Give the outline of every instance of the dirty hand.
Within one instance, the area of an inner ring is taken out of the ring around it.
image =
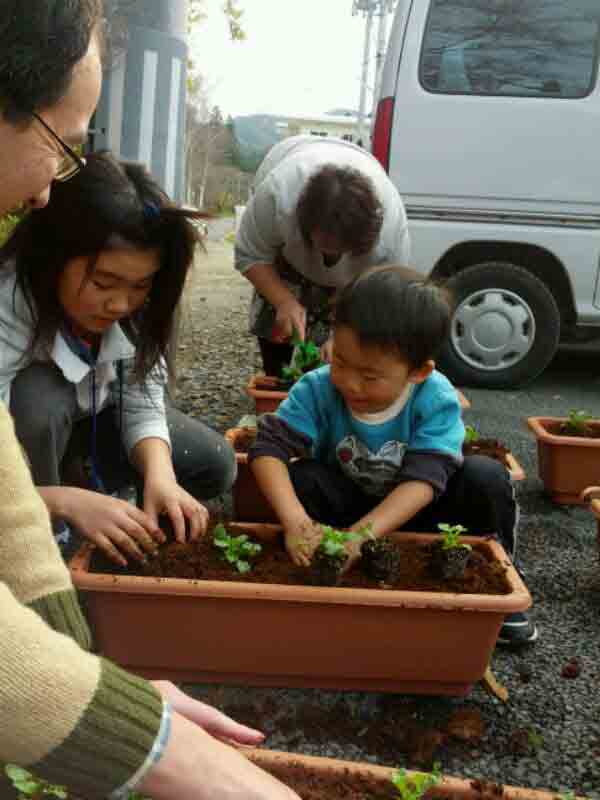
[[[333,354],[333,338],[331,337],[325,342],[324,342],[320,349],[320,355],[322,360],[327,363],[331,363],[332,358]]]
[[[168,701],[173,709],[180,714],[201,727],[208,733],[218,739],[231,742],[239,745],[258,746],[264,741],[265,737],[263,733],[257,730],[241,724],[232,719],[215,708],[191,697],[182,691],[170,681],[160,680],[150,681],[164,699]]]
[[[145,553],[152,553],[156,551],[158,543],[164,542],[164,536],[153,518],[126,501],[93,491],[71,487],[63,487],[69,491],[65,496],[65,509],[64,518],[78,530],[80,534],[91,541],[114,562],[123,566],[127,565],[127,556],[139,562],[145,559]]]
[[[284,536],[286,549],[292,561],[299,566],[309,566],[315,550],[320,543],[322,536],[322,532],[321,525],[308,517],[304,516],[299,519],[284,522]]]
[[[282,783],[255,765],[232,747],[214,738],[186,716],[174,710],[172,717],[171,732],[162,756],[149,770],[135,789],[143,795],[158,800],[170,800],[175,797],[179,800],[212,800],[217,797],[221,800],[300,800],[297,794]]]
[[[359,535],[357,539],[348,540],[344,545],[345,549],[348,555],[348,557],[341,570],[341,574],[344,574],[350,570],[353,566],[361,557],[361,549],[365,540],[365,536]],[[358,532],[351,527],[350,532],[359,534]]]
[[[277,341],[282,342],[291,339],[295,330],[302,341],[305,339],[306,331],[306,310],[292,294],[289,299],[275,307],[276,313],[273,329],[273,337],[277,336]]]
[[[209,519],[209,513],[205,506],[200,503],[180,486],[173,476],[150,476],[146,477],[144,488],[144,511],[157,525],[160,514],[167,514],[171,520],[176,540],[184,543],[186,539],[186,521],[190,539],[195,540],[206,531]]]

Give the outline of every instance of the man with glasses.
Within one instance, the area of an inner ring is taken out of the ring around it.
[[[53,538],[46,507],[34,487],[20,449],[8,411],[0,403],[0,762],[16,762],[54,783],[63,783],[83,796],[125,798],[132,787],[153,798],[253,800],[299,800],[295,794],[218,739],[247,744],[259,744],[263,736],[186,695],[167,682],[148,683],[83,650],[89,647],[89,631],[78,605],[70,577]],[[101,84],[100,33],[101,0],[0,0],[0,216],[16,207],[42,208],[49,200],[52,181],[72,179],[86,164],[74,149],[86,141],[88,124],[99,98]]]

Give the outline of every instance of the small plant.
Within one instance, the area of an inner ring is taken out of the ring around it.
[[[442,547],[444,550],[448,550],[460,548],[462,549],[471,550],[471,545],[460,541],[460,536],[467,531],[467,528],[461,525],[451,525],[444,523],[438,524],[438,528],[442,533]]]
[[[330,559],[337,560],[343,558],[344,562],[348,556],[344,545],[349,541],[354,541],[363,538],[366,534],[367,528],[364,529],[365,533],[361,532],[341,531],[330,526],[322,525],[321,527],[323,534],[319,545],[317,549]]]
[[[563,432],[572,436],[584,436],[588,435],[590,428],[589,423],[592,418],[591,414],[584,410],[570,409],[567,421],[563,424]]]
[[[35,776],[28,771],[14,764],[6,764],[4,768],[5,773],[18,793],[18,800],[41,800],[45,797],[54,797],[60,800],[68,800],[69,796],[68,789],[64,786],[52,784],[42,779]],[[130,792],[128,796],[128,800],[147,800],[144,796],[136,792]]]
[[[319,367],[323,365],[319,347],[311,340],[302,341],[299,336],[295,328],[294,333],[291,341],[294,346],[294,349],[290,365],[282,368],[282,376],[283,380],[293,383],[301,378],[303,374]]]
[[[29,798],[34,798],[38,800],[45,796],[55,797],[64,800],[68,799],[68,792],[66,788],[62,786],[52,784],[42,779],[36,777],[31,773],[17,765],[7,764],[5,767],[5,773],[12,783],[14,788],[19,794],[19,800],[26,800]]]
[[[392,774],[391,780],[398,791],[399,800],[420,800],[427,791],[441,782],[442,778],[440,769],[440,765],[436,762],[431,773],[419,772],[414,772],[409,775],[404,768],[396,771]]]
[[[466,444],[472,444],[476,442],[480,439],[480,435],[476,428],[470,425],[465,425],[465,438],[464,440]]]
[[[214,529],[213,534],[213,542],[214,546],[222,550],[222,556],[225,560],[236,568],[239,573],[243,574],[248,573],[251,569],[250,560],[260,553],[262,549],[261,545],[251,541],[246,533],[235,536],[230,535],[222,524],[218,524]]]

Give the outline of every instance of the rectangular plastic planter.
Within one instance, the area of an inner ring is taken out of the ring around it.
[[[265,379],[265,375],[255,375],[250,378],[246,391],[249,396],[254,399],[255,405],[255,411],[257,415],[264,413],[274,412],[280,404],[288,395],[288,391],[263,389],[257,387],[257,382]]]
[[[464,696],[485,673],[504,615],[529,608],[532,598],[499,543],[467,536],[464,540],[479,544],[493,557],[506,564],[510,593],[498,596],[348,588],[300,586],[107,575],[88,572],[92,546],[86,543],[70,561],[73,582],[84,595],[98,650],[121,665],[143,676],[184,681],[229,683],[239,685],[337,688]],[[280,535],[279,526],[240,524],[231,526],[259,538]],[[424,542],[439,538],[436,534],[394,534]]]
[[[272,771],[276,774],[277,767],[284,768],[290,765],[300,768],[310,774],[343,781],[357,775],[368,775],[386,782],[390,779],[397,768],[377,765],[364,762],[353,762],[344,760],[262,749],[246,749],[241,751],[255,764],[268,772]],[[503,800],[556,800],[561,796],[558,792],[505,785],[499,786],[494,782],[489,782],[484,779],[478,781],[443,775],[440,783],[427,791],[423,796],[423,800],[482,800],[489,797],[497,797]],[[415,771],[407,770],[409,777]],[[585,800],[585,798],[574,798],[574,800]],[[328,800],[325,795],[321,800]]]
[[[543,483],[545,492],[558,504],[582,504],[581,493],[587,487],[598,483],[600,476],[600,438],[574,437],[557,435],[549,431],[547,427],[560,423],[567,422],[567,418],[551,417],[528,417],[527,422],[537,439],[538,467],[539,476]],[[594,420],[588,424],[596,430],[600,430],[600,421]]]
[[[234,519],[249,522],[278,522],[277,517],[269,502],[258,486],[254,476],[249,467],[247,453],[236,451],[237,473],[236,480],[232,488]],[[225,431],[225,438],[235,450],[235,443],[245,432],[245,428],[233,428]]]

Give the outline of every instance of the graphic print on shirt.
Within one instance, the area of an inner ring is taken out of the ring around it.
[[[340,441],[336,448],[336,457],[343,472],[363,489],[367,494],[384,497],[398,484],[398,479],[407,445],[399,441],[389,441],[383,444],[377,453],[371,452],[367,445],[354,435],[349,435]]]

